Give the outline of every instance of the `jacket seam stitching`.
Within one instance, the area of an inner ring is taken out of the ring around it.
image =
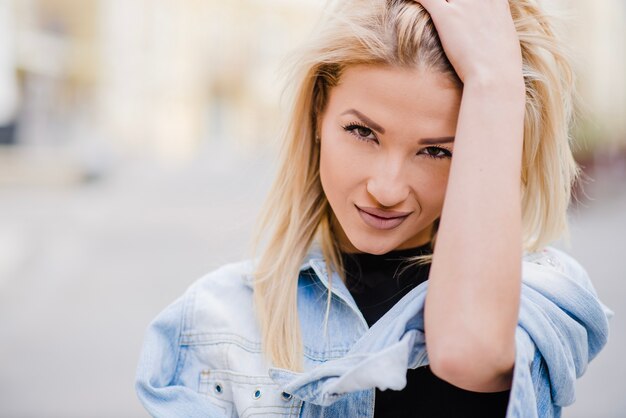
[[[189,322],[191,321],[189,313],[195,304],[195,289],[191,289],[189,293],[185,296],[183,300],[182,313],[179,328],[178,343],[176,347],[176,367],[173,378],[173,381],[177,382],[184,367],[186,360],[186,352],[183,348],[182,340],[186,330],[190,328]]]
[[[248,351],[257,353],[261,352],[260,344],[244,338],[236,334],[224,333],[186,333],[181,335],[180,340],[180,345],[187,346],[215,345],[222,344],[231,344],[236,345]],[[312,360],[328,360],[327,356],[335,354],[340,355],[344,355],[351,349],[347,347],[345,348],[339,348],[320,351],[305,348],[305,355]],[[203,340],[199,341],[197,340],[203,338]]]

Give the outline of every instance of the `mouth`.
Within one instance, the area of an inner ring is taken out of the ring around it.
[[[408,212],[392,211],[369,207],[360,207],[355,204],[355,207],[363,221],[370,227],[381,230],[389,230],[397,227],[405,221],[406,219],[412,212]]]

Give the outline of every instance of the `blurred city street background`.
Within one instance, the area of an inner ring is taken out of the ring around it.
[[[306,38],[322,9],[323,0],[245,0],[222,2],[215,0],[0,0],[0,417],[145,417],[133,388],[135,369],[145,328],[151,319],[196,279],[220,265],[249,256],[249,235],[275,169],[275,139],[281,129],[284,56]],[[614,311],[609,342],[577,384],[577,402],[563,411],[564,418],[625,418],[626,340],[626,122],[626,4],[621,0],[545,0],[546,7],[566,12],[563,36],[568,36],[577,64],[583,115],[576,129],[576,155],[588,178],[576,191],[576,201],[570,210],[571,240],[554,243],[577,258],[589,273],[603,302]]]

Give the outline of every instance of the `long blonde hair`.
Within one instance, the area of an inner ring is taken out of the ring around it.
[[[331,89],[339,83],[343,71],[350,66],[360,64],[377,64],[433,70],[446,74],[462,88],[460,81],[446,57],[430,17],[420,4],[410,0],[338,0],[332,11],[325,14],[316,31],[316,36],[301,50],[293,72],[290,117],[284,132],[278,172],[261,215],[256,235],[257,246],[264,241],[254,275],[254,302],[260,326],[264,353],[274,366],[296,371],[303,370],[303,348],[297,306],[299,268],[312,244],[318,242],[330,271],[342,272],[341,258],[332,228],[332,211],[322,189],[319,173],[319,147],[315,140],[318,117],[324,109]],[[569,63],[547,17],[533,0],[509,0],[510,6],[521,44],[526,91],[526,106],[522,170],[522,214],[524,251],[534,251],[567,233],[567,211],[572,184],[580,172],[569,146],[569,130],[572,112],[574,79]],[[328,319],[331,293],[327,292],[326,323]],[[436,222],[430,243],[436,239]]]

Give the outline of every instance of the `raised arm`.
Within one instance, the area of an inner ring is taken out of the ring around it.
[[[520,291],[522,246],[521,231],[521,197],[520,182],[525,96],[520,45],[506,0],[419,0],[432,16],[447,55],[464,85],[453,157],[430,274],[425,309],[426,344],[433,373],[458,387],[483,392],[504,390],[510,387],[515,355],[515,330],[518,318]]]

